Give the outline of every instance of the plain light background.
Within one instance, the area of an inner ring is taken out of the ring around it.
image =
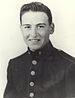
[[[25,3],[33,1],[31,0],[0,0],[0,98],[2,98],[7,81],[7,68],[9,59],[13,58],[25,52],[26,50],[26,46],[23,40],[20,29],[20,23],[19,19],[20,7]],[[46,5],[51,9],[53,18],[53,21],[55,25],[55,31],[54,33],[50,38],[53,44],[56,48],[64,50],[66,52],[74,57],[75,57],[75,0],[34,0],[36,1],[40,1]]]

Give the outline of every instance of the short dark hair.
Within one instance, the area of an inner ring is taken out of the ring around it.
[[[22,16],[25,12],[32,11],[36,12],[37,11],[46,13],[48,17],[49,25],[51,24],[52,20],[52,15],[50,9],[45,5],[39,2],[30,2],[32,3],[25,4],[21,7],[20,14],[20,22],[22,25]]]

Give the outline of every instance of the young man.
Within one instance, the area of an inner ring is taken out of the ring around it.
[[[54,25],[52,21],[52,17],[51,12],[49,8],[43,4],[39,2],[31,2],[33,3],[26,4],[21,7],[20,16],[21,28],[23,36],[28,48],[28,51],[20,56],[10,60],[8,68],[7,79],[8,79],[6,88],[4,94],[4,98],[73,98],[75,97],[74,84],[74,79],[75,81],[74,75],[74,71],[72,67],[75,65],[75,59],[70,56],[62,51],[58,50],[59,49],[54,48],[49,39],[49,35],[53,33],[54,31]]]

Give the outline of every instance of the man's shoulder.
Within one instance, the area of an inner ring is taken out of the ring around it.
[[[20,62],[28,58],[28,51],[26,51],[26,52],[19,55],[13,58],[11,58],[9,62]]]
[[[75,58],[69,54],[65,52],[62,50],[58,50],[59,54],[66,60],[71,61],[69,62],[74,62],[75,60]]]
[[[71,63],[75,62],[75,58],[73,56],[66,52],[60,49],[54,48],[54,56],[56,59],[57,57],[59,61],[65,63],[66,62]]]

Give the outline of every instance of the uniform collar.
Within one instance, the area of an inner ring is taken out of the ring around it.
[[[54,48],[51,42],[49,41],[44,47],[33,52],[29,49],[29,46],[28,48],[28,54],[30,54],[36,56],[48,56],[52,55]]]

